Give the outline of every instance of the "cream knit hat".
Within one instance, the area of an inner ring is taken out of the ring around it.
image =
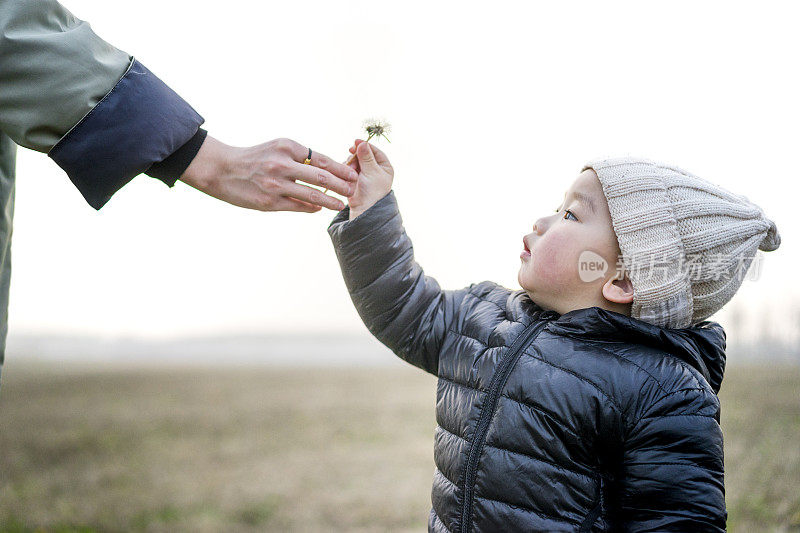
[[[780,236],[774,222],[766,217],[762,209],[743,196],[734,194],[679,168],[643,159],[626,157],[591,161],[581,171],[592,168],[598,176],[607,200],[614,230],[618,239],[623,263],[634,289],[631,313],[632,317],[666,328],[684,328],[706,319],[730,300],[740,286],[758,250],[773,251],[780,245]]]

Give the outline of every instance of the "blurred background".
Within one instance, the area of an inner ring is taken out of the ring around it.
[[[419,263],[447,289],[490,278],[515,289],[521,239],[537,218],[554,210],[587,159],[630,154],[672,163],[754,201],[779,225],[781,248],[762,255],[758,275],[745,281],[736,297],[713,318],[727,329],[729,364],[721,395],[726,448],[726,487],[731,531],[800,531],[800,287],[793,272],[798,262],[796,206],[800,189],[797,163],[800,79],[796,66],[798,6],[785,2],[593,2],[245,2],[64,0],[64,5],[113,45],[133,55],[199,110],[211,135],[229,144],[247,146],[286,136],[341,161],[369,116],[392,123],[391,143],[377,141],[396,167],[395,190]],[[295,531],[424,531],[433,472],[435,379],[403,364],[368,334],[352,306],[325,229],[335,214],[265,213],[234,208],[180,183],[172,189],[143,174],[121,190],[100,212],[88,206],[63,172],[43,154],[19,150],[8,346],[0,391],[0,530]]]

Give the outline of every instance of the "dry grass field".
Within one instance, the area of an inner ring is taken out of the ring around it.
[[[430,503],[435,380],[411,367],[363,368],[84,368],[54,364],[33,366],[6,362],[0,392],[0,532],[49,531],[424,531]],[[730,531],[800,531],[800,368],[790,367],[765,368],[731,367],[722,390],[723,424],[726,441],[726,481]]]

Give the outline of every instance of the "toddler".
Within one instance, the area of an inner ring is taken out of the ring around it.
[[[444,290],[415,263],[411,241],[404,230],[392,186],[393,170],[384,153],[364,141],[356,141],[352,166],[360,172],[356,192],[328,228],[353,303],[371,333],[403,359],[438,377],[432,503],[427,529],[436,532],[575,531],[725,531],[726,524],[723,476],[723,443],[718,396],[725,363],[725,332],[717,322],[705,320],[732,298],[759,249],[770,252],[781,244],[775,224],[752,202],[678,168],[641,159],[625,158],[591,161],[575,179],[555,213],[539,218],[522,241],[518,291],[487,281],[458,290]]]

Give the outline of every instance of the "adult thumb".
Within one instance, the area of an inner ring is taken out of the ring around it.
[[[358,145],[356,150],[356,154],[358,158],[360,167],[363,170],[372,168],[378,166],[374,155],[368,142],[363,142]]]

